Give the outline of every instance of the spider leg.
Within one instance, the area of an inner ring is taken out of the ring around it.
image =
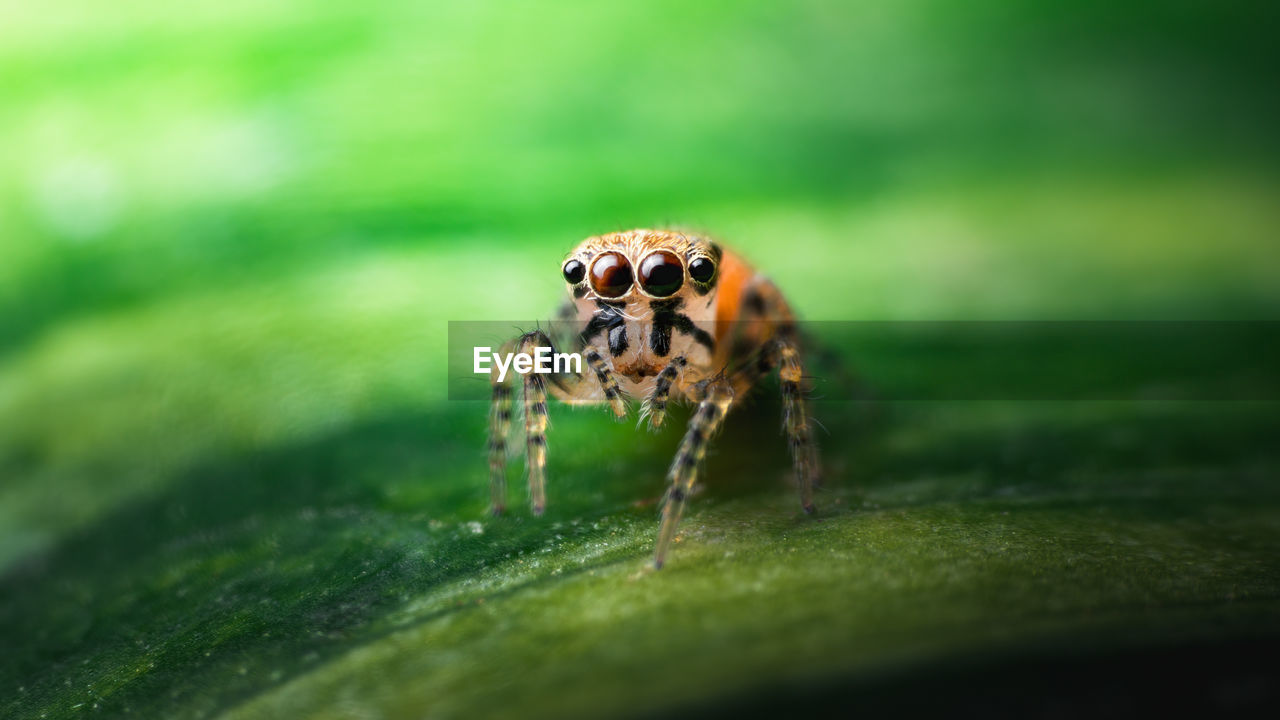
[[[492,391],[489,424],[489,458],[491,503],[490,508],[493,515],[500,515],[505,511],[506,499],[506,481],[507,439],[510,429],[513,406],[513,395],[510,375],[499,380],[499,372],[495,367],[490,376]],[[503,345],[501,350],[504,354],[512,351],[516,341],[512,340]]]
[[[609,403],[616,418],[621,419],[626,417],[627,413],[625,399],[609,364],[593,346],[588,345],[583,352],[583,356],[595,375],[603,390],[606,399]]]
[[[681,355],[672,359],[657,376],[650,396],[647,400],[645,406],[649,421],[650,429],[657,430],[663,423],[672,385],[678,374],[687,364],[686,358]]]
[[[547,409],[545,384],[541,374],[530,372],[523,375],[524,391],[523,395],[524,405],[526,444],[526,462],[531,510],[534,515],[541,515],[545,509],[546,501],[545,481]],[[529,352],[525,348],[532,343],[532,339],[521,343],[521,352]]]
[[[783,424],[799,486],[801,505],[806,513],[814,513],[813,492],[819,469],[818,452],[812,438],[812,432],[801,387],[803,372],[798,350],[793,341],[785,337],[776,340],[783,409]]]
[[[802,391],[803,369],[795,339],[796,331],[792,314],[781,294],[773,284],[763,281],[745,291],[743,302],[746,315],[752,320],[746,326],[764,328],[773,338],[764,344],[754,362],[749,362],[734,377],[735,390],[742,392],[777,366],[779,373],[783,406],[783,429],[787,439],[799,488],[801,504],[806,513],[814,512],[813,491],[819,471],[818,453],[813,441],[811,425]]]
[[[546,503],[545,481],[547,410],[547,386],[543,374],[530,372],[523,374],[523,398],[526,459],[531,509],[535,515],[543,513]],[[511,424],[513,404],[513,380],[511,372],[499,382],[500,371],[495,367],[491,372],[492,394],[490,418],[489,462],[490,474],[491,510],[496,516],[504,513],[506,502],[506,477],[507,439]],[[540,347],[547,347],[556,352],[554,343],[542,331],[532,331],[506,343],[502,349],[502,353],[518,352],[532,355]],[[584,378],[580,373],[568,371],[549,374],[552,392],[563,397],[570,397]]]
[[[693,417],[690,422],[668,475],[670,485],[663,508],[660,528],[655,549],[654,564],[655,570],[662,567],[688,497],[697,478],[698,468],[705,454],[710,439],[720,427],[734,397],[732,386],[725,380],[719,379],[711,382]]]

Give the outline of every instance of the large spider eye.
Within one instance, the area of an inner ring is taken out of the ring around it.
[[[606,252],[597,257],[591,267],[591,286],[601,297],[614,298],[624,295],[630,288],[633,282],[633,276],[631,267],[625,256],[616,252]]]
[[[571,284],[576,285],[584,279],[586,270],[585,266],[579,261],[575,259],[571,259],[562,267],[563,275],[566,281]]]
[[[644,290],[655,297],[666,297],[672,295],[683,285],[684,273],[683,268],[677,256],[667,251],[657,251],[648,255],[641,263],[639,270],[640,281]]]
[[[689,264],[689,271],[692,278],[700,283],[707,283],[714,277],[716,270],[715,264],[710,258],[702,257],[697,257]]]

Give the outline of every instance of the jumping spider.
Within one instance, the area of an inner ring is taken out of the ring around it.
[[[784,426],[793,459],[803,510],[813,513],[812,495],[819,465],[801,387],[803,373],[792,312],[777,288],[736,255],[703,238],[676,232],[638,229],[590,238],[581,243],[561,265],[570,295],[549,334],[537,329],[509,341],[505,350],[533,354],[539,347],[560,348],[572,347],[587,361],[584,373],[522,374],[528,480],[533,514],[541,514],[545,506],[547,391],[568,404],[608,404],[619,419],[627,417],[627,397],[643,397],[641,416],[655,430],[663,424],[668,404],[683,397],[698,403],[668,474],[669,481],[654,556],[654,568],[661,568],[711,439],[734,403],[775,367],[780,373]],[[496,370],[491,376],[490,461],[492,511],[498,515],[505,509],[507,448],[506,439],[511,422],[514,377],[499,378]]]

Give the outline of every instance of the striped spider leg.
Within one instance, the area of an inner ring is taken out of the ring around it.
[[[762,340],[758,352],[746,353],[733,377],[737,391],[743,393],[776,368],[779,376],[783,408],[783,431],[788,443],[803,510],[808,514],[814,513],[813,490],[819,481],[820,464],[804,396],[805,379],[793,313],[784,297],[772,282],[757,276],[747,287],[742,298],[740,329],[747,329],[745,335]],[[739,334],[738,341],[743,342],[743,334]]]
[[[813,441],[810,421],[802,391],[803,369],[795,343],[789,339],[780,339],[776,344],[779,361],[779,373],[784,415],[784,429],[793,461],[793,466],[799,486],[802,509],[810,515],[815,511],[813,500],[813,490],[818,481],[819,464],[817,448]]]
[[[611,368],[599,351],[587,344],[581,351],[591,374],[568,371],[548,374],[522,373],[526,462],[531,510],[536,515],[542,514],[546,505],[545,485],[547,409],[547,380],[553,396],[567,403],[608,402],[617,417],[626,417],[626,403]],[[513,410],[513,385],[515,381],[510,373],[500,381],[496,366],[490,376],[492,387],[489,452],[491,511],[494,515],[503,514],[506,504],[506,479],[507,441]],[[557,352],[555,343],[541,329],[522,334],[502,347],[503,354],[513,352],[533,355],[539,347],[548,347],[553,354]]]
[[[684,395],[699,399],[698,407],[691,419],[668,473],[669,488],[665,499],[654,555],[654,567],[659,569],[663,566],[671,541],[702,467],[710,441],[716,434],[733,403],[776,367],[779,371],[783,408],[783,428],[792,456],[802,507],[807,514],[814,513],[813,488],[817,478],[818,460],[801,386],[803,372],[798,350],[790,335],[789,326],[783,326],[781,336],[771,340],[728,378],[722,376],[703,381],[685,390]]]
[[[721,377],[703,384],[705,388],[701,390],[702,398],[688,426],[668,474],[669,488],[664,500],[660,526],[654,553],[654,567],[659,570],[663,566],[668,549],[684,510],[686,501],[694,486],[711,437],[717,432],[734,399],[733,386]]]
[[[652,391],[642,406],[641,415],[641,420],[647,419],[651,430],[658,430],[663,423],[672,388],[682,370],[689,364],[685,355],[678,355],[669,362],[658,374],[654,382]]]

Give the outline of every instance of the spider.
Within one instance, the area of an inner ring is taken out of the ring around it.
[[[504,350],[533,354],[541,346],[556,352],[568,346],[578,351],[586,363],[579,372],[509,374],[500,380],[496,368],[490,377],[492,388],[489,454],[492,512],[500,515],[505,509],[507,444],[513,409],[513,384],[522,383],[528,481],[532,512],[539,516],[545,508],[547,391],[567,404],[607,404],[619,420],[628,416],[628,397],[643,398],[639,418],[655,430],[663,425],[669,403],[685,398],[697,404],[670,469],[653,559],[654,568],[661,569],[710,443],[732,406],[775,367],[781,379],[783,420],[804,511],[811,514],[819,464],[801,385],[803,373],[792,312],[777,288],[735,254],[702,237],[675,232],[639,229],[587,238],[565,260],[560,268],[570,296],[547,331],[535,330],[508,341]]]

